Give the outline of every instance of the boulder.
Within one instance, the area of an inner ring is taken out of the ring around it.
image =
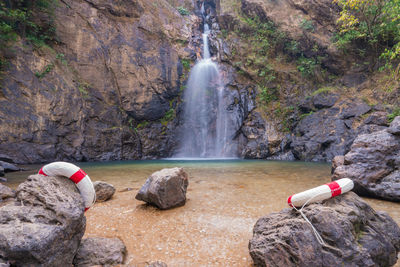
[[[391,134],[398,135],[400,135],[400,116],[396,116],[390,125],[389,129],[388,130]]]
[[[167,209],[185,205],[186,199],[186,193],[188,185],[188,176],[186,172],[181,168],[175,168],[163,169],[152,174],[146,181],[136,196],[136,199],[147,202],[148,203],[154,205],[160,209]]]
[[[10,188],[4,185],[0,184],[0,202],[9,198],[14,198],[15,196],[15,192]]]
[[[335,167],[331,180],[335,180],[346,177],[352,179],[355,185],[354,191],[361,195],[379,198],[394,201],[400,201],[400,136],[390,133],[388,129],[381,131],[359,135],[354,141],[349,152],[344,157],[343,164]],[[395,121],[391,123],[391,128],[396,125]]]
[[[116,190],[114,186],[105,182],[101,181],[97,181],[93,183],[93,184],[96,194],[96,202],[101,202],[109,200],[114,194]]]
[[[85,230],[86,222],[84,214],[84,205],[83,200],[75,185],[71,180],[61,177],[56,177],[37,175],[30,175],[26,181],[19,185],[16,191],[16,200],[0,206],[0,258],[8,262],[13,266],[71,266],[74,257]]]
[[[4,161],[0,161],[0,168],[1,166],[4,170],[4,172],[9,172],[18,171],[21,169],[12,164]]]
[[[73,262],[75,267],[82,267],[98,265],[105,266],[114,266],[119,264],[123,264],[126,253],[126,247],[120,239],[116,238],[88,237],[90,238],[83,239],[80,245],[77,253],[75,257]]]
[[[312,98],[313,104],[317,109],[328,108],[332,107],[336,102],[339,98],[339,96],[338,94],[330,93],[321,93],[316,95]]]
[[[326,245],[320,245],[310,225],[301,217],[300,213],[292,209],[288,208],[276,213],[273,213],[259,219],[253,228],[253,236],[249,243],[250,254],[256,266],[284,266],[288,267],[315,266],[393,266],[397,260],[397,255],[400,250],[400,228],[387,213],[374,211],[371,207],[353,192],[349,192],[321,203],[312,204],[306,207],[303,211],[324,240]]]

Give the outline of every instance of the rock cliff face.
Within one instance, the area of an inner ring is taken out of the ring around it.
[[[197,18],[193,16],[182,16],[166,1],[74,1],[62,0],[56,10],[57,43],[53,49],[45,48],[33,50],[21,41],[16,47],[16,57],[11,60],[8,74],[3,78],[0,99],[0,150],[16,162],[32,163],[57,159],[72,160],[109,160],[167,156],[172,149],[173,144],[162,138],[171,130],[160,122],[167,112],[176,105],[180,92],[183,69],[180,59],[189,56],[188,48],[192,33],[192,26]],[[150,137],[146,131],[141,130],[140,123],[147,123],[151,129]],[[153,140],[152,135],[156,135],[158,140]],[[157,141],[158,147],[150,144]]]
[[[339,52],[331,42],[339,9],[331,0],[317,1],[293,0],[275,1],[243,0],[215,0],[195,1],[181,0],[135,1],[60,0],[55,12],[56,36],[57,42],[51,47],[34,48],[24,40],[18,40],[6,74],[1,81],[0,100],[0,153],[15,163],[32,163],[59,160],[81,161],[92,160],[147,159],[171,156],[177,147],[183,114],[182,96],[190,68],[200,57],[202,45],[201,32],[203,22],[199,15],[202,1],[211,10],[207,20],[212,30],[209,36],[212,56],[218,62],[224,85],[230,90],[225,99],[229,105],[229,122],[235,130],[233,142],[238,144],[238,156],[248,158],[294,159],[328,161],[337,155],[344,155],[359,132],[379,130],[382,122],[364,120],[372,111],[387,112],[385,108],[372,109],[360,98],[346,96],[339,92],[333,94],[309,96],[311,92],[328,83],[337,88],[364,90],[369,81],[358,61]],[[261,34],[269,34],[268,55],[260,57],[256,52],[262,50],[262,41],[248,42],[257,31],[244,22],[257,17],[258,22],[276,26],[261,30]],[[318,63],[313,81],[299,72],[298,60],[306,60],[307,64]],[[393,102],[399,94],[395,89],[389,102]],[[190,14],[180,13],[177,7],[185,7]],[[322,122],[327,125],[320,131]],[[263,103],[272,99],[272,104]],[[358,110],[350,110],[354,105]],[[378,93],[374,98],[381,99]],[[279,92],[271,96],[271,92]]]

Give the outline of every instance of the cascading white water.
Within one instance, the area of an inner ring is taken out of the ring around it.
[[[184,100],[185,104],[184,108],[183,133],[182,133],[180,146],[177,152],[174,156],[180,158],[223,158],[236,156],[231,154],[227,149],[228,140],[232,134],[228,132],[227,107],[224,98],[224,88],[221,82],[220,75],[217,64],[212,61],[209,49],[208,40],[208,36],[210,32],[209,25],[204,21],[204,30],[202,35],[203,41],[203,57],[191,70],[184,95]],[[206,18],[206,12],[202,3],[201,10],[204,18]]]

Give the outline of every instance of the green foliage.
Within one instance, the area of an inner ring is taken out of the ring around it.
[[[388,114],[387,118],[389,119],[387,120],[391,123],[393,121],[395,117],[400,116],[400,107],[396,107],[391,114]]]
[[[163,118],[160,119],[161,124],[165,126],[169,123],[167,122],[169,122],[175,118],[175,110],[172,108],[170,108],[165,114]]]
[[[274,115],[281,120],[282,131],[286,132],[290,132],[290,131],[292,127],[292,121],[293,123],[292,115],[293,115],[295,111],[295,107],[291,106],[289,106],[281,107],[281,105],[279,102],[274,108]]]
[[[302,74],[303,77],[312,77],[316,68],[316,67],[320,65],[319,60],[315,58],[307,58],[303,56],[301,56],[297,61],[297,67],[298,71]]]
[[[304,119],[304,118],[309,116],[313,114],[315,112],[311,111],[308,113],[301,114],[299,118],[300,118],[300,120]]]
[[[60,60],[60,61],[63,65],[67,65],[68,64],[65,58],[65,55],[61,53],[59,53],[56,55],[56,59]]]
[[[136,127],[136,129],[146,128],[145,127],[150,123],[147,121],[143,121],[139,123]]]
[[[314,32],[315,30],[313,25],[312,20],[303,19],[300,24],[300,27],[305,31]]]
[[[341,15],[337,22],[340,26],[340,30],[335,39],[335,43],[339,48],[346,49],[356,42],[362,42],[366,44],[375,55],[375,59],[380,58],[386,61],[386,67],[391,66],[391,63],[400,58],[400,0],[333,0],[342,7]]]
[[[54,11],[57,1],[58,0],[9,0],[0,2],[0,60],[5,62],[4,51],[10,49],[19,36],[31,42],[36,47],[41,47],[54,40],[55,36]],[[5,64],[1,64],[0,68],[4,68]],[[40,75],[43,73],[38,73],[36,74]]]
[[[181,59],[181,62],[184,69],[185,70],[187,71],[190,70],[190,65],[191,63],[189,59]]]
[[[88,90],[91,86],[90,84],[86,82],[81,82],[83,83],[79,83],[78,89],[81,94],[83,97],[84,98],[90,97],[89,96]]]
[[[312,93],[311,94],[310,96],[314,96],[325,93],[333,91],[336,88],[332,87],[326,86],[328,87],[324,87],[320,88]]]
[[[181,6],[180,5],[177,9],[179,13],[183,16],[191,15],[190,14],[190,13],[185,7]]]
[[[53,70],[54,66],[54,65],[55,64],[51,63],[47,65],[46,65],[44,69],[40,72],[36,72],[35,75],[37,78],[41,79],[47,74]]]
[[[279,88],[275,87],[271,88],[266,86],[259,85],[258,87],[259,97],[261,102],[265,104],[269,104],[270,102],[278,100],[279,92]]]

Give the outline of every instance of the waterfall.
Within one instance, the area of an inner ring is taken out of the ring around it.
[[[184,115],[183,124],[179,149],[173,157],[182,158],[218,158],[235,157],[227,148],[228,142],[232,137],[232,133],[228,131],[227,106],[224,100],[225,89],[222,84],[219,70],[217,64],[212,61],[209,49],[208,38],[210,31],[209,26],[206,21],[207,16],[203,2],[201,9],[204,21],[204,27],[202,36],[203,44],[203,58],[197,62],[190,72],[189,77],[184,95]]]

